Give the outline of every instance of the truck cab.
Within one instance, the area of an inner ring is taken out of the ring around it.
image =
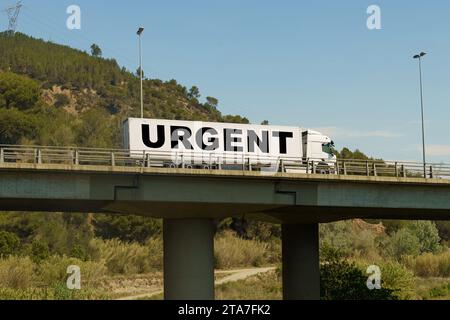
[[[336,156],[334,152],[334,143],[331,138],[319,132],[312,130],[307,130],[302,133],[303,151],[303,157],[312,161],[325,163],[329,165],[334,165],[336,161]]]

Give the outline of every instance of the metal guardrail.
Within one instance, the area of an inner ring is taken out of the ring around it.
[[[429,178],[450,179],[450,164],[424,164],[416,162],[410,162],[375,160],[338,159],[336,162],[324,161],[320,159],[312,159],[281,157],[277,158],[267,156],[239,155],[220,153],[202,153],[185,151],[181,152],[137,151],[133,150],[84,148],[67,147],[28,146],[10,145],[0,145],[0,163],[19,163],[42,164],[69,165],[127,167],[140,167],[197,168],[210,170],[219,169],[269,172],[318,173],[323,174],[346,175],[375,176]]]

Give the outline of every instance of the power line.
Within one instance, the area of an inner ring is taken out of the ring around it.
[[[62,32],[56,30],[61,30],[61,26],[57,23],[50,17],[46,17],[45,21],[40,19],[39,15],[32,11],[29,6],[25,6],[23,11],[27,18],[34,20],[34,22],[47,29],[53,35],[55,35],[66,44],[72,42],[80,46],[80,50],[84,47],[96,41],[85,36],[81,33],[72,33],[70,39]],[[129,64],[135,66],[138,62],[126,55],[124,55],[122,51],[113,49],[110,47],[103,44],[101,45],[103,53],[109,52],[112,57],[120,58],[125,61]]]
[[[13,6],[9,7],[4,10],[8,16],[9,22],[7,33],[10,35],[14,35],[16,31],[18,22],[18,17],[21,9],[23,5],[22,5],[21,1],[19,1]]]

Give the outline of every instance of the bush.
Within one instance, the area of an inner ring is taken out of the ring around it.
[[[57,107],[62,107],[67,106],[70,102],[71,101],[69,97],[65,94],[55,94],[55,101],[54,106]]]
[[[322,262],[320,268],[320,281],[321,299],[326,300],[391,300],[395,299],[394,290],[390,289],[384,287],[382,281],[382,288],[378,290],[369,290],[367,287],[367,276],[357,265],[342,258],[338,251],[327,249],[322,251]]]
[[[321,247],[329,246],[338,250],[340,254],[347,257],[354,256],[363,256],[375,259],[379,259],[379,249],[380,243],[385,237],[384,233],[377,232],[373,229],[367,229],[359,227],[354,221],[348,220],[350,221],[341,221],[333,223],[321,224],[319,230]]]
[[[426,253],[421,255],[417,257],[404,257],[404,264],[413,271],[416,276],[423,277],[450,277],[450,250],[437,255],[434,255],[430,253]]]
[[[387,253],[398,260],[403,256],[410,255],[414,256],[420,254],[420,246],[419,239],[406,228],[403,228],[394,233],[387,243],[386,249]]]
[[[392,296],[396,299],[402,300],[411,299],[415,297],[414,290],[414,275],[403,266],[399,263],[395,261],[388,261],[380,264],[381,273],[382,281],[382,287],[392,291]]]
[[[425,252],[436,253],[441,250],[439,232],[437,228],[435,223],[431,221],[415,221],[408,225],[408,229],[418,238],[420,245],[420,253],[427,253]]]
[[[50,256],[48,245],[44,242],[36,239],[32,242],[31,247],[31,258],[32,258],[34,262],[39,262],[46,259]]]
[[[236,237],[234,233],[229,231],[226,231],[215,238],[214,250],[215,262],[216,268],[223,269],[227,269],[237,267],[259,266],[277,262],[278,255],[269,253],[269,244],[253,240],[247,240]]]
[[[4,231],[0,231],[0,258],[7,257],[10,255],[15,254],[19,250],[20,244],[20,239],[13,233]]]
[[[435,298],[441,298],[448,299],[450,295],[450,283],[438,287],[434,288],[433,288],[429,290],[428,295],[429,296],[425,298],[437,299]]]
[[[433,253],[437,253],[442,249],[439,243],[440,239],[438,230],[433,222],[429,221],[415,221],[408,224],[403,228],[394,233],[387,244],[387,252],[392,256],[398,260],[403,256],[411,255],[412,256],[416,256],[420,254],[428,252]]]

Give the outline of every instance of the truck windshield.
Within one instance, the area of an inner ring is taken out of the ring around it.
[[[322,151],[329,154],[334,154],[334,143],[332,142],[330,143],[326,143],[322,144]]]

